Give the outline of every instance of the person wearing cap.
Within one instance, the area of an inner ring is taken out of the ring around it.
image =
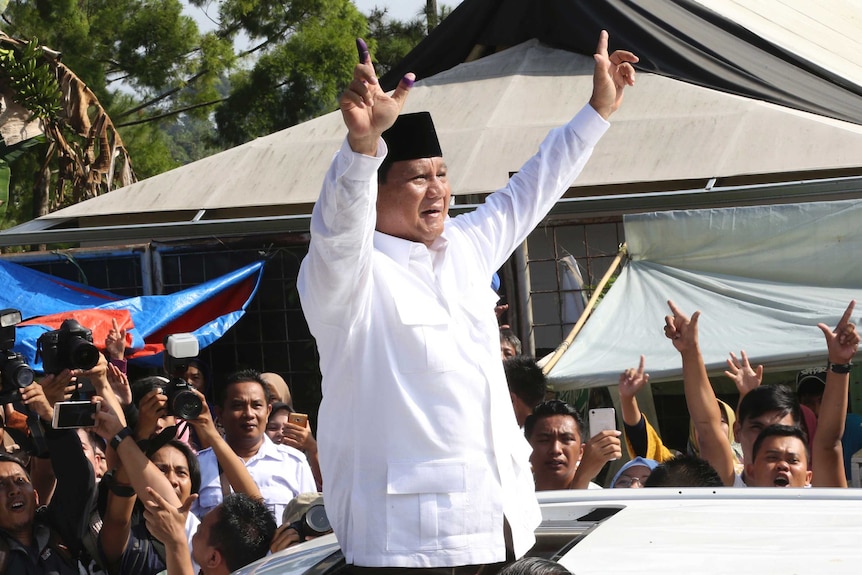
[[[609,126],[607,119],[621,104],[625,86],[634,84],[635,55],[620,50],[608,55],[608,35],[603,30],[598,44],[591,101],[568,124],[551,132],[538,151],[508,183],[473,212],[448,219],[451,191],[448,173],[430,113],[400,114],[416,77],[408,73],[390,95],[381,90],[365,42],[357,41],[361,61],[339,103],[348,134],[328,171],[312,216],[309,252],[301,266],[297,284],[306,319],[319,347],[323,397],[319,410],[318,438],[327,512],[348,564],[356,573],[379,568],[446,568],[495,564],[524,554],[534,543],[533,531],[541,519],[528,463],[530,450],[516,424],[500,359],[499,332],[493,309],[497,299],[487,281],[545,216],[582,169],[596,143]]]

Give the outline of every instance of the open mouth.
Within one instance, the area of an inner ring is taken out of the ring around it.
[[[774,481],[774,485],[777,487],[787,487],[791,484],[790,483],[788,478],[784,476],[777,476]]]
[[[25,506],[23,501],[15,501],[17,502],[13,502],[10,506],[10,508],[14,511],[21,509]]]
[[[422,217],[431,216],[433,217],[438,215],[441,214],[441,210],[437,209],[428,209],[430,210],[425,210],[421,212]]]

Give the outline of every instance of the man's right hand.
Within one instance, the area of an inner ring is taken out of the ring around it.
[[[411,72],[405,76],[391,95],[386,94],[379,85],[367,46],[361,38],[356,40],[359,62],[354,69],[353,79],[338,101],[348,133],[348,143],[354,152],[372,156],[376,155],[380,137],[385,130],[392,126],[400,113],[415,77]]]

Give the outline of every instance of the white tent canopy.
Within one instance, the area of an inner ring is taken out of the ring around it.
[[[794,369],[826,363],[825,339],[817,324],[822,322],[834,328],[851,299],[862,300],[862,268],[857,261],[862,248],[862,200],[841,201],[637,214],[623,218],[630,260],[575,341],[548,375],[557,389],[591,387],[616,383],[621,372],[637,365],[640,354],[646,355],[646,366],[652,381],[681,378],[681,357],[663,333],[670,298],[688,315],[700,309],[699,341],[707,368],[713,374],[723,372],[729,353],[745,349],[752,361],[773,369]],[[862,309],[857,308],[852,317],[857,324]]]
[[[613,128],[603,139],[574,186],[584,186],[695,179],[700,180],[740,175],[845,169],[862,165],[862,126],[696,86],[674,79],[647,73],[639,74],[637,87],[627,93],[625,106],[613,117]],[[500,53],[447,70],[416,84],[407,101],[405,112],[428,110],[433,114],[452,178],[453,191],[457,194],[488,194],[503,185],[535,151],[549,130],[567,121],[590,98],[593,58],[554,49],[532,40]],[[167,212],[297,205],[310,206],[316,199],[329,161],[346,133],[338,111],[39,218],[43,222],[96,219],[103,223],[148,213],[164,218]]]

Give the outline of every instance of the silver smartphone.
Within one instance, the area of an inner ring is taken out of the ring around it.
[[[95,416],[99,408],[99,403],[95,403],[88,401],[65,401],[63,402],[57,402],[54,406],[54,412],[53,416],[52,427],[56,429],[64,429],[85,428],[95,426]]]
[[[616,430],[616,424],[615,409],[611,407],[609,408],[598,408],[589,410],[589,431],[591,438],[604,430]]]

